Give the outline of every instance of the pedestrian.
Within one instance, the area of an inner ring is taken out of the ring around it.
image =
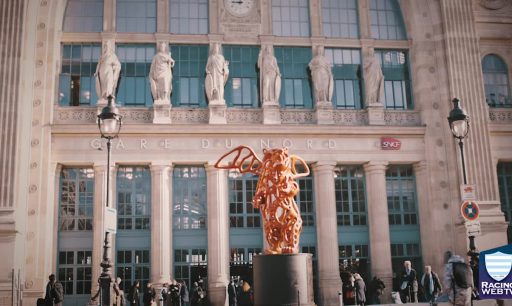
[[[365,291],[366,293],[366,286],[364,281],[360,275],[359,273],[354,273],[354,283],[356,298],[356,304],[359,305],[364,306],[366,302],[366,296]]]
[[[383,281],[375,276],[374,276],[371,282],[370,283],[370,299],[371,297],[370,303],[373,304],[379,304],[381,303],[380,298],[382,295],[384,291],[385,285]]]
[[[180,293],[181,302],[182,306],[188,306],[189,304],[189,293],[188,288],[186,284],[185,280],[181,280]]]
[[[238,305],[241,306],[252,306],[253,302],[253,292],[251,287],[249,283],[245,281],[244,280],[242,287],[242,292],[238,299]]]
[[[122,281],[123,280],[119,277],[117,277],[113,287],[115,296],[114,297],[113,305],[116,306],[125,306],[125,300],[124,291],[121,289],[120,284]]]
[[[191,306],[197,306],[202,304],[202,301],[205,296],[204,293],[203,289],[198,285],[198,282],[194,282],[191,289],[190,294],[190,300]]]
[[[411,267],[411,261],[406,260],[408,261],[404,261],[404,270],[401,275],[400,280],[400,296],[403,303],[418,303],[417,296],[418,288],[417,275],[416,271]]]
[[[169,305],[168,304],[169,295],[168,286],[169,286],[168,283],[164,283],[160,292],[160,296],[159,301],[160,299],[160,305],[165,306]]]
[[[147,283],[146,287],[143,294],[143,298],[144,306],[154,306],[156,297],[156,292],[151,283]]]
[[[471,301],[473,286],[474,288],[473,277],[473,273],[470,266],[466,264],[461,256],[452,254],[449,250],[445,254],[445,260],[444,283],[445,291],[448,295],[449,300],[453,305],[462,306],[470,305]]]
[[[440,292],[442,292],[442,286],[436,273],[432,271],[431,266],[426,265],[424,269],[424,273],[420,281],[420,285],[421,291],[426,302],[427,302],[433,305],[436,304],[436,300]]]
[[[139,281],[135,281],[130,289],[128,296],[129,301],[131,306],[139,306],[140,304],[140,294],[139,290],[140,286],[140,282]]]
[[[63,285],[59,282],[57,282],[54,274],[50,274],[52,275],[49,275],[49,280],[47,284],[46,289],[44,301],[46,306],[61,306],[63,302],[64,294]]]
[[[180,286],[175,279],[171,283],[170,287],[169,285],[169,290],[171,297],[171,305],[174,306],[181,306]]]
[[[230,281],[227,289],[228,294],[229,306],[237,306],[237,292],[233,277]]]
[[[348,273],[347,278],[346,276],[347,281],[343,283],[342,291],[343,295],[343,304],[346,305],[356,305],[356,300],[355,283],[355,279],[352,273]]]

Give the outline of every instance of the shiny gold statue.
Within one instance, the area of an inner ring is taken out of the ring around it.
[[[263,149],[264,157],[261,161],[251,148],[246,146],[239,146],[221,157],[215,165],[216,168],[225,169],[236,169],[243,173],[252,173],[260,176],[252,202],[254,207],[260,209],[264,224],[264,232],[269,248],[265,250],[265,254],[283,254],[298,253],[299,240],[302,229],[302,220],[294,196],[300,191],[295,179],[309,175],[309,168],[303,159],[294,155],[289,155],[287,148],[279,149]],[[304,168],[304,173],[297,173],[296,165],[297,161],[301,162]],[[228,165],[220,165],[221,162],[228,162]]]

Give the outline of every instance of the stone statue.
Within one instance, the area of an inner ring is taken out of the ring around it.
[[[373,50],[371,50],[367,58],[365,58],[364,69],[364,79],[366,94],[366,98],[365,100],[366,106],[377,104],[383,104],[384,92],[384,77],[378,60],[375,56]]]
[[[324,46],[317,46],[315,49],[315,54],[312,60],[310,61],[309,66],[311,73],[313,84],[313,94],[315,103],[322,102],[327,102],[331,103],[332,99],[334,84],[333,77],[331,69],[332,65],[327,59],[324,55]]]
[[[276,149],[263,149],[263,160],[259,159],[251,148],[247,146],[240,146],[221,156],[215,165],[216,168],[225,169],[236,169],[242,173],[252,173],[259,176],[258,181],[252,203],[253,207],[260,210],[264,225],[264,234],[269,246],[265,251],[266,254],[294,254],[298,253],[299,240],[302,229],[302,221],[299,209],[294,199],[295,195],[299,192],[299,187],[295,179],[309,175],[309,167],[303,159],[294,155],[289,155],[288,148]],[[297,173],[297,161],[302,165],[303,172]],[[227,165],[221,165],[220,162],[227,162]]]
[[[96,88],[97,96],[101,99],[107,100],[107,97],[111,95],[114,97],[115,95],[121,69],[121,65],[114,51],[114,41],[107,41],[103,43],[102,54],[99,60],[97,65],[95,74],[96,78]]]
[[[172,67],[174,67],[175,62],[168,51],[168,44],[165,42],[160,42],[158,45],[158,50],[157,54],[153,58],[149,74],[149,79],[151,90],[155,104],[162,104],[170,101],[170,95],[172,91]]]
[[[210,54],[207,63],[206,67],[206,71],[205,88],[207,97],[209,102],[213,102],[214,101],[219,102],[224,100],[224,87],[228,79],[229,73],[228,67],[229,63],[220,52],[220,43],[213,43],[210,48]]]
[[[280,94],[281,84],[281,76],[277,61],[273,53],[273,47],[270,45],[263,45],[260,51],[257,64],[260,71],[260,97],[262,104],[271,103],[277,103]]]

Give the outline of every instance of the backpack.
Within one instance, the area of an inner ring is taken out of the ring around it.
[[[472,283],[473,275],[472,271],[470,266],[465,263],[461,262],[456,262],[458,263],[452,263],[453,279],[455,283],[458,287],[466,289],[466,288],[473,287]]]

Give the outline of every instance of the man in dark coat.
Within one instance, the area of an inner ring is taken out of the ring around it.
[[[237,291],[235,286],[234,279],[231,279],[230,284],[229,282],[227,290],[228,292],[229,306],[237,306]]]
[[[442,286],[436,273],[432,271],[431,266],[425,266],[424,274],[421,278],[420,283],[420,287],[426,302],[428,302],[431,304],[436,304],[437,297],[442,290]]]
[[[144,306],[151,306],[154,304],[156,296],[156,291],[153,287],[151,283],[148,283],[144,292],[143,298]]]
[[[183,279],[180,284],[181,284],[180,289],[180,294],[181,302],[182,306],[188,306],[189,302],[189,293],[188,288],[185,281]]]
[[[140,296],[139,289],[140,285],[139,281],[135,281],[133,285],[130,289],[130,291],[128,297],[129,301],[131,306],[139,306],[140,304]]]
[[[44,298],[46,306],[61,306],[63,302],[64,292],[62,284],[60,282],[56,282],[55,274],[51,274],[49,277],[49,282],[48,282],[46,287],[45,298]]]
[[[404,261],[404,270],[401,275],[400,280],[400,296],[403,303],[417,303],[418,301],[417,296],[418,288],[417,275],[416,270],[412,269],[410,261]]]

